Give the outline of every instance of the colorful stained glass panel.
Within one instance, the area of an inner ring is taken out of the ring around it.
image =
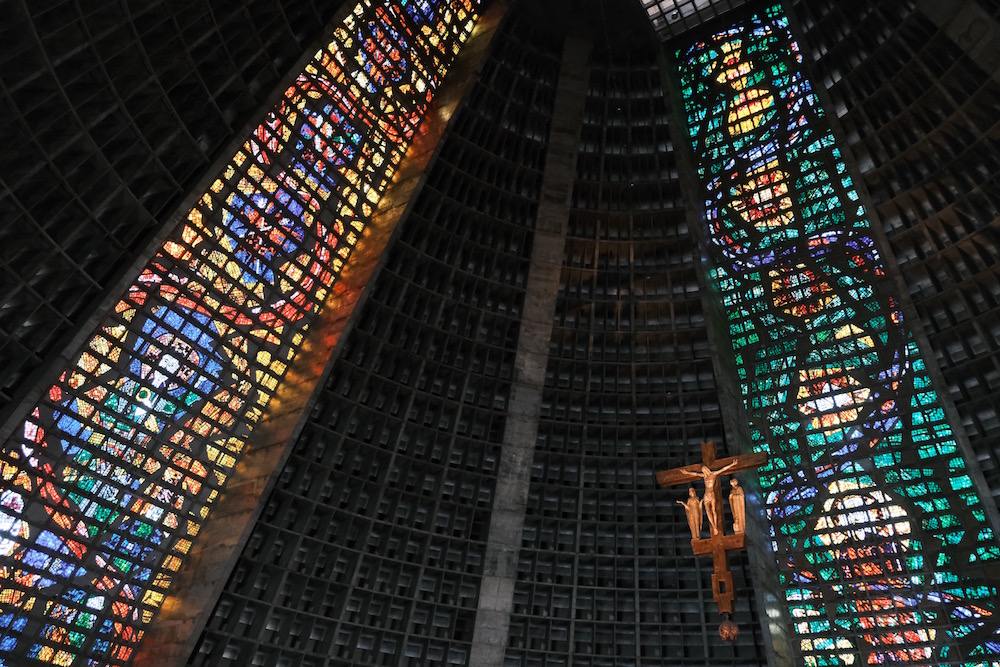
[[[785,605],[781,611],[796,638],[799,662],[809,666],[899,663],[985,665],[1000,660],[1000,613],[995,575],[1000,550],[908,323],[853,183],[779,4],[677,52],[688,130],[697,164],[711,255],[711,274],[725,307],[754,450],[768,453],[771,461],[759,474]]]
[[[399,0],[382,3],[361,0],[335,30],[335,38],[314,56],[132,283],[95,333],[37,404],[0,456],[0,665],[48,662],[59,664],[127,665],[220,491],[358,240],[453,58],[474,27],[476,0]]]

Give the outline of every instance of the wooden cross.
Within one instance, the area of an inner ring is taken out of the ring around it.
[[[656,473],[657,484],[662,487],[692,482],[693,478],[700,477],[705,481],[706,488],[702,503],[709,517],[710,537],[704,539],[700,535],[701,522],[691,526],[692,532],[698,534],[690,541],[695,555],[712,554],[714,570],[712,578],[713,596],[722,614],[732,614],[734,596],[732,574],[728,568],[726,552],[745,548],[745,533],[742,529],[727,535],[724,531],[721,488],[717,478],[739,471],[754,469],[767,462],[767,457],[763,452],[716,460],[716,447],[714,442],[702,443],[702,462]]]

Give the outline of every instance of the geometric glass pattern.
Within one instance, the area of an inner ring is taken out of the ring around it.
[[[902,315],[897,289],[887,274],[869,222],[815,92],[805,75],[801,55],[779,4],[677,52],[688,129],[698,169],[710,248],[711,278],[723,302],[754,451],[766,452],[771,460],[760,472],[762,496],[785,603],[782,613],[794,632],[797,661],[810,666],[898,663],[985,665],[1000,662],[1000,607],[997,582],[1000,548],[913,335]]]
[[[219,492],[331,289],[398,165],[445,72],[475,24],[474,0],[394,0],[381,3],[361,0],[334,31],[334,40],[318,51],[146,265],[3,448],[0,465],[0,666],[38,662],[66,665],[127,665]]]

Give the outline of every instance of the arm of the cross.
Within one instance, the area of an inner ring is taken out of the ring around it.
[[[758,468],[762,465],[767,462],[767,455],[762,453],[753,453],[730,457],[726,457],[716,460],[711,467],[713,471],[721,475],[730,475],[734,473]]]
[[[757,468],[767,462],[767,455],[762,453],[753,453],[732,457],[727,457],[713,461],[712,469],[720,471],[724,468],[726,474]],[[661,487],[666,487],[684,483],[690,483],[692,478],[701,477],[701,462],[678,468],[656,472],[656,483]]]
[[[664,471],[658,471],[656,474],[656,479],[659,486],[664,487],[671,486],[683,483],[690,483],[693,478],[701,477],[701,464],[699,463]]]
[[[725,467],[735,463],[737,465],[733,465],[726,472],[730,474],[741,471],[755,469],[765,464],[768,458],[766,454],[762,453],[753,453],[737,456],[739,457],[728,457],[718,460],[716,463]]]

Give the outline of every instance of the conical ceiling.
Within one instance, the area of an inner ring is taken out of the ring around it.
[[[649,18],[655,30],[662,40],[666,41],[711,19],[733,8],[744,4],[745,0],[640,0],[642,6]]]

